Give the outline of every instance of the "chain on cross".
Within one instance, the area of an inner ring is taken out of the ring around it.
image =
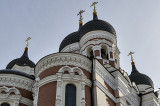
[[[27,48],[29,45],[29,40],[32,38],[28,37],[26,40],[27,44],[26,45]]]

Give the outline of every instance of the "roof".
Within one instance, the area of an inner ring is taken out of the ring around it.
[[[95,20],[92,20],[88,22],[84,25],[82,27],[80,31],[80,36],[79,34],[80,38],[80,39],[87,33],[91,31],[99,30],[106,31],[116,36],[116,33],[112,25],[105,21],[97,19],[93,19]]]
[[[19,65],[20,66],[28,66],[32,68],[36,67],[35,66],[35,63],[34,63],[29,59],[28,54],[28,48],[25,48],[25,50],[22,56],[19,58],[13,60],[7,65],[6,69],[12,69],[15,64]]]
[[[79,42],[79,32],[77,31],[75,32],[74,32],[65,37],[61,43],[59,48],[59,52],[65,47],[70,44],[74,43]]]
[[[79,42],[82,37],[87,33],[91,31],[99,30],[106,31],[116,36],[116,33],[112,25],[105,21],[101,20],[98,19],[97,15],[93,15],[93,20],[92,20],[88,22],[84,25],[79,27],[79,30],[70,34],[64,38],[60,45],[59,50],[59,52],[65,47],[70,44],[74,43]]]
[[[35,77],[32,75],[26,74],[26,73],[14,70],[6,69],[2,69],[4,70],[0,70],[0,74],[13,74],[23,76],[29,78],[33,80],[35,80]]]
[[[138,85],[143,84],[145,85],[148,85],[154,88],[154,86],[153,81],[150,79],[151,78],[146,75],[141,73],[137,70],[135,65],[132,65],[132,71],[130,75],[129,76],[129,77],[131,81],[131,82],[135,82],[137,86]]]

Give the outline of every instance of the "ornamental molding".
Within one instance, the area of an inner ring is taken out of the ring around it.
[[[11,74],[13,75],[9,74],[0,74],[0,85],[9,86],[11,86],[21,88],[27,90],[31,92],[32,90],[32,88],[34,81],[28,78],[21,76],[15,75]]]
[[[54,53],[56,54],[52,54],[45,57],[40,60],[37,64],[35,68],[35,75],[37,78],[40,74],[41,73],[47,69],[51,67],[62,65],[71,65],[82,68],[89,72],[91,72],[91,60],[84,56],[78,54],[68,53]]]
[[[28,106],[33,106],[33,101],[24,97],[23,96],[20,100],[20,103],[24,104]]]
[[[115,80],[117,84],[117,89],[119,89],[122,93],[127,101],[129,101],[129,103],[130,103],[134,106],[138,106],[139,104],[139,99],[138,95],[132,95],[136,93],[134,91],[133,93],[131,87],[127,86],[128,85],[124,83],[123,80],[120,79],[120,77],[116,77]]]
[[[77,96],[81,98],[77,99],[78,103],[77,106],[85,106],[85,86],[87,86],[91,87],[92,84],[90,80],[88,79],[87,78],[83,72],[80,68],[76,67],[74,67],[64,66],[60,68],[58,72],[54,75],[49,76],[42,79],[38,81],[38,80],[36,82],[33,89],[34,92],[39,92],[39,88],[48,83],[55,81],[57,82],[56,95],[56,101],[55,106],[62,106],[63,103],[64,105],[65,96],[63,96],[66,94],[62,92],[65,92],[65,86],[68,84],[74,84],[76,86],[77,90],[77,94],[81,96]],[[36,106],[35,104],[37,104],[38,98],[36,94],[37,93],[34,93],[34,98],[37,98],[34,102],[34,106]],[[38,79],[40,78],[36,78]]]
[[[60,52],[68,52],[79,51],[80,47],[79,46],[79,42],[74,43],[70,44],[63,48]]]
[[[66,75],[68,74],[64,75],[63,74],[62,79],[67,80],[71,80],[75,82],[79,81],[77,82],[81,81],[84,81],[87,86],[91,87],[91,81],[88,79],[84,79],[84,76],[83,78],[79,76],[75,75]],[[38,82],[38,86],[39,88],[48,83],[55,81],[57,81],[58,77],[58,75],[52,75],[47,77],[46,77],[41,80]]]
[[[19,90],[17,88],[13,87],[9,88],[5,86],[1,87],[0,88],[0,104],[4,102],[4,101],[8,103],[12,106],[19,106],[19,103],[22,103],[28,106],[32,106],[33,104],[32,100],[28,99],[24,97],[21,96],[23,95],[21,95]]]
[[[94,81],[94,86],[96,86],[101,90],[109,97],[116,103],[117,103],[117,99],[105,88],[102,84],[97,81]]]
[[[113,76],[107,71],[109,70],[106,70],[96,59],[94,62],[94,71],[107,83],[111,88],[115,90],[115,80]]]
[[[110,47],[111,48],[112,47],[112,43],[104,39],[101,39],[97,40],[93,40],[89,41],[83,45],[80,49],[81,52],[85,51],[88,47],[101,46],[106,46],[106,48]]]
[[[76,86],[76,94],[79,95],[77,99],[76,97],[77,106],[85,106],[85,85],[89,85],[87,86],[91,87],[91,81],[88,79],[87,78],[81,69],[77,67],[73,67],[65,66],[61,68],[56,75],[57,75],[57,81],[56,96],[56,101],[55,106],[61,106],[65,104],[65,88],[67,84],[72,84]],[[67,70],[67,74],[66,72]]]
[[[28,66],[20,66],[16,64],[15,64],[12,69],[13,70],[17,70],[21,72],[26,73],[30,75],[34,75],[34,68],[32,68]]]
[[[108,32],[99,30],[95,30],[97,31],[93,31],[89,32],[82,37],[80,41],[80,47],[81,47],[88,41],[95,38],[99,38],[108,39],[109,40],[115,44],[116,44],[116,39],[115,35],[112,34]]]
[[[2,93],[5,92],[5,94],[10,95],[12,93],[16,94],[17,95],[21,94],[20,93],[18,89],[14,87],[9,88],[5,86],[1,87],[0,88],[0,94],[4,94]]]

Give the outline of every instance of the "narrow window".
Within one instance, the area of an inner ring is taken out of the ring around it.
[[[108,55],[104,49],[101,49],[101,56],[103,59],[107,59],[108,61]],[[106,56],[106,54],[107,54],[107,55]]]
[[[90,59],[94,58],[93,51],[90,52],[90,58],[89,56]]]
[[[6,103],[2,103],[1,106],[10,106],[10,104]]]
[[[71,84],[67,84],[66,86],[65,95],[65,106],[76,106],[76,87],[75,86]]]

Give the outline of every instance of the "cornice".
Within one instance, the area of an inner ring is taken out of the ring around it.
[[[9,74],[0,74],[0,85],[7,86],[11,86],[20,88],[30,91],[32,90],[32,86],[34,82],[34,81],[28,78],[21,76],[15,75],[11,74],[13,75]]]
[[[35,75],[37,78],[40,74],[41,73],[45,70],[51,67],[57,66],[60,65],[71,65],[82,68],[89,72],[91,71],[91,60],[90,60],[84,56],[78,54],[68,53],[55,53],[57,54],[52,54],[45,57],[40,60],[37,64],[35,70]]]
[[[77,50],[79,50],[80,49],[79,44],[79,42],[75,42],[77,43],[73,43],[68,45],[61,50],[61,52],[71,52]]]
[[[83,45],[88,41],[94,38],[102,38],[107,39],[114,43],[115,45],[116,43],[116,37],[112,34],[108,32],[104,31],[96,30],[97,31],[93,31],[89,32],[82,37],[80,41],[80,47],[82,47],[82,45]]]

